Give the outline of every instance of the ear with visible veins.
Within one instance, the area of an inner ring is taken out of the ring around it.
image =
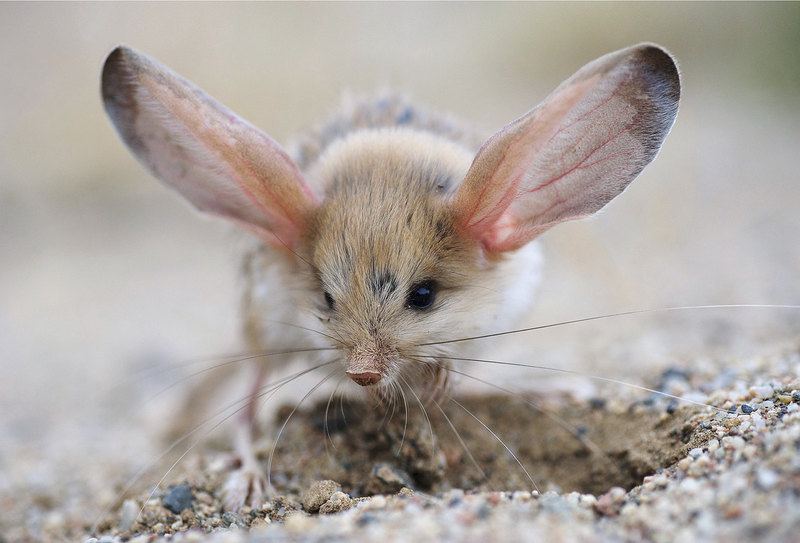
[[[586,65],[558,87],[544,102],[491,137],[481,148],[454,198],[452,205],[463,232],[477,240],[491,253],[518,249],[557,223],[592,215],[624,190],[628,185],[656,155],[675,120],[680,94],[679,74],[674,61],[666,51],[652,44],[639,44],[604,56]]]
[[[316,199],[299,170],[286,153],[275,141],[219,103],[188,81],[156,61],[128,47],[119,46],[110,53],[105,62],[102,75],[102,92],[105,108],[120,136],[142,164],[157,178],[179,192],[199,210],[224,217],[255,233],[273,245],[291,250],[304,230],[308,213],[316,204]]]

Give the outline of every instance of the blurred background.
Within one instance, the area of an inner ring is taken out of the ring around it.
[[[98,416],[96,398],[111,394],[131,395],[123,384],[136,370],[237,350],[237,256],[241,237],[226,224],[202,219],[144,172],[122,145],[104,115],[99,96],[99,75],[104,56],[118,43],[131,45],[172,67],[281,142],[333,112],[345,91],[368,92],[390,86],[405,91],[419,102],[469,119],[488,135],[535,105],[562,80],[598,55],[642,41],[655,41],[672,51],[682,67],[683,95],[679,118],[660,155],[627,192],[593,220],[561,226],[544,237],[548,265],[540,301],[529,319],[536,324],[633,309],[721,303],[800,304],[800,213],[800,4],[702,3],[322,4],[0,3],[0,273],[0,440],[55,446],[51,432],[90,424]],[[620,357],[606,357],[607,364],[631,363],[634,345],[646,345],[657,357],[676,358],[680,349],[704,349],[689,339],[701,335],[701,346],[761,345],[798,338],[798,312],[774,310],[687,312],[613,319],[529,338],[541,356],[575,360],[574,349],[589,346]]]

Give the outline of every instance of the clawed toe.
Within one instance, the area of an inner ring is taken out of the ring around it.
[[[239,511],[245,504],[252,508],[259,508],[262,504],[268,492],[269,486],[267,478],[260,467],[247,466],[243,466],[232,473],[231,473],[223,488],[223,504],[226,511]]]

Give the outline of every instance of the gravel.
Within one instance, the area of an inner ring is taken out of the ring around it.
[[[341,486],[334,481],[328,480],[314,482],[306,492],[302,500],[303,509],[308,512],[313,513],[318,512],[323,505],[330,500],[333,495],[341,490]]]
[[[179,513],[191,507],[194,500],[194,496],[189,485],[172,486],[169,492],[164,498],[162,502],[164,507],[174,513]]]
[[[606,488],[600,491],[570,490],[555,483],[564,479],[543,475],[538,490],[525,487],[514,462],[500,463],[497,443],[486,439],[486,450],[470,441],[472,452],[492,479],[505,470],[501,489],[461,488],[452,483],[467,480],[459,472],[468,468],[442,438],[433,442],[448,462],[440,480],[426,480],[432,472],[423,470],[415,476],[407,471],[423,456],[430,466],[430,442],[410,431],[407,457],[399,454],[390,424],[383,435],[353,446],[368,447],[380,457],[380,449],[375,444],[384,442],[394,461],[376,462],[366,454],[362,464],[354,449],[346,453],[350,461],[338,471],[336,457],[317,452],[303,428],[318,429],[319,412],[298,413],[298,433],[290,434],[298,464],[280,463],[276,454],[276,477],[286,483],[280,490],[286,494],[237,513],[221,511],[219,490],[232,466],[210,448],[198,452],[180,476],[187,482],[162,491],[143,491],[106,512],[92,536],[89,524],[62,506],[70,500],[62,485],[40,489],[35,502],[18,488],[16,496],[0,487],[0,503],[4,510],[20,516],[28,513],[27,522],[2,525],[5,541],[84,540],[86,543],[132,541],[135,542],[416,541],[796,541],[800,524],[800,358],[795,347],[745,362],[727,387],[710,390],[705,386],[715,374],[686,376],[687,393],[705,390],[702,397],[717,408],[682,405],[671,415],[664,410],[669,400],[657,400],[649,407],[636,400],[632,392],[619,393],[600,406],[586,400],[583,413],[598,418],[587,420],[588,436],[610,452],[605,463],[593,459],[586,449],[574,445],[574,456],[566,444],[577,440],[572,436],[559,443],[556,431],[535,441],[556,441],[558,454],[548,461],[554,450],[525,451],[525,442],[508,439],[537,474],[546,473],[549,464],[568,464],[570,470],[591,472],[597,464],[611,464],[623,449],[628,469],[641,462],[646,472],[632,484],[612,484],[613,470],[599,472]],[[498,410],[498,418],[485,418],[506,437],[516,427],[506,425],[507,419],[522,418],[522,428],[530,424],[519,412],[515,418],[503,414],[517,405],[503,404],[498,398],[463,400],[477,414],[486,403]],[[377,470],[384,479],[404,478],[415,485],[369,495],[364,490]],[[304,474],[318,469],[310,462],[316,454],[336,476],[322,480]],[[597,428],[603,428],[601,420],[625,427],[603,442]],[[339,447],[353,438],[341,433],[329,437]],[[581,411],[581,405],[569,404],[558,412],[564,415]],[[635,436],[639,432],[651,438],[621,442],[620,434]],[[49,502],[50,512],[34,516],[32,512]],[[20,513],[13,499],[22,498],[26,508]],[[652,433],[652,428],[665,427],[664,434]],[[364,426],[354,430],[367,439]],[[620,449],[613,449],[613,442],[620,442]]]

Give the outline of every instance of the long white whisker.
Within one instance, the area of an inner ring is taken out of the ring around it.
[[[434,346],[483,339],[503,336],[581,323],[610,318],[642,314],[659,313],[694,310],[737,309],[781,309],[796,310],[800,309],[800,305],[780,304],[718,304],[714,305],[681,306],[661,308],[642,309],[581,318],[518,329],[513,330],[455,339],[423,343],[418,344],[418,346]]]
[[[329,396],[326,406],[324,417],[324,429],[325,435],[329,439],[325,440],[326,454],[329,454],[327,450],[327,441],[330,441],[332,447],[336,451],[336,446],[333,440],[329,430],[328,421],[329,410],[333,399],[336,395],[343,379],[341,377],[337,382],[335,387]]]
[[[347,418],[345,413],[344,404],[344,396],[340,396],[339,399],[339,409],[342,416],[342,419],[346,427],[348,425]]]
[[[177,439],[156,459],[138,472],[135,477],[119,495],[124,495],[137,481],[140,476],[151,468],[179,444],[186,440],[216,417],[224,415],[224,417],[210,427],[183,452],[173,463],[155,485],[148,497],[143,503],[138,515],[141,515],[148,501],[153,497],[160,486],[173,470],[205,437],[232,417],[248,407],[251,399],[250,395],[231,403],[216,412],[208,419]],[[325,363],[319,364],[279,380],[262,388],[265,392],[258,394],[259,399],[267,394],[272,394],[290,382],[306,374],[334,362],[330,361]],[[234,411],[225,413],[234,407],[238,407]]]
[[[588,438],[582,435],[578,428],[561,417],[517,393],[511,390],[495,384],[483,379],[458,370],[450,368],[448,371],[452,372],[485,384],[503,392],[510,394],[539,412],[553,420],[594,453],[602,457],[608,458],[604,451]]]
[[[379,402],[379,406],[383,407],[383,411],[384,411],[382,419],[378,426],[379,429],[383,428],[386,423],[387,425],[387,420],[390,420],[389,413],[389,406],[385,404],[386,400],[383,396]],[[391,392],[388,397],[391,402],[392,395]]]
[[[188,380],[208,372],[235,364],[275,356],[302,353],[326,351],[332,350],[335,348],[306,348],[302,349],[298,349],[260,353],[256,353],[226,361],[197,371],[179,379],[156,392],[150,399],[151,401],[157,398],[161,395]]]
[[[128,387],[132,383],[136,382],[140,380],[157,376],[183,368],[229,359],[235,359],[246,360],[263,356],[270,356],[278,354],[290,354],[296,352],[309,352],[319,350],[330,350],[333,348],[322,348],[300,347],[299,349],[267,353],[257,352],[229,353],[191,358],[178,362],[171,363],[167,366],[161,364],[139,369],[116,384],[111,386],[111,390]],[[277,321],[273,322],[287,326],[300,328],[312,332],[323,333],[315,330],[290,323]],[[215,364],[211,369],[218,366]],[[210,371],[207,369],[200,372]]]
[[[465,358],[441,356],[437,356],[437,358],[449,360],[492,364],[542,370],[580,376],[590,379],[607,382],[648,392],[677,400],[683,402],[712,409],[718,412],[727,412],[727,410],[712,405],[662,391],[612,378],[594,375],[574,370],[521,363],[498,361],[494,360],[471,358]]]
[[[401,386],[397,386],[398,389],[403,402],[404,408],[404,422],[403,431],[400,444],[395,455],[398,456],[402,450],[405,440],[407,432],[408,424],[409,412],[406,394],[405,389]]]
[[[473,465],[474,465],[484,480],[488,481],[488,477],[476,460],[456,428],[441,406],[438,402],[433,402],[437,407],[459,442]]]
[[[539,491],[538,487],[530,474],[514,452],[510,449],[502,439],[482,421],[468,409],[452,397],[448,399],[457,405],[488,431],[507,451],[521,468],[537,492]]]
[[[426,420],[429,429],[429,433],[431,440],[431,467],[434,468],[435,466],[435,460],[434,451],[435,441],[434,434],[430,418],[424,405],[420,398],[406,380],[401,377],[400,378],[405,386],[411,393],[415,397]]]
[[[319,335],[328,339],[338,344],[344,343],[339,339],[322,331],[312,328],[296,324],[278,320],[262,318],[258,321],[262,322],[278,324],[310,332]]]
[[[392,391],[390,395],[391,411],[389,415],[389,422],[393,419],[395,414],[397,410],[398,404],[397,397],[399,393],[400,389],[397,383],[393,382],[392,381],[391,386]]]
[[[336,368],[322,379],[307,392],[296,404],[284,421],[274,441],[272,449],[268,458],[267,469],[267,482],[269,487],[272,487],[271,480],[271,468],[274,455],[277,449],[278,443],[283,432],[289,421],[300,406],[306,399],[329,379],[337,373],[340,369]],[[332,364],[335,361],[331,361]]]

